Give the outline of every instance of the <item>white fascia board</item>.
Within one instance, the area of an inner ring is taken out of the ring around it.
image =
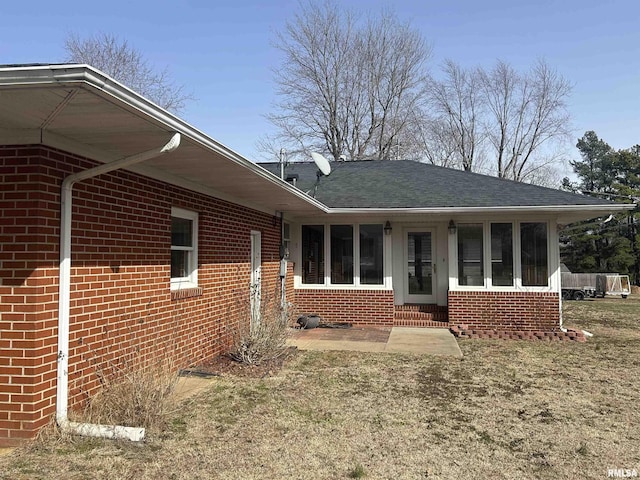
[[[327,207],[323,204],[229,148],[205,134],[181,119],[153,103],[105,74],[86,64],[67,65],[21,66],[0,68],[0,86],[20,87],[51,85],[72,86],[100,92],[104,95],[125,104],[136,111],[166,127],[167,132],[178,132],[206,149],[216,152],[231,161],[244,167],[262,179],[283,188],[321,211],[326,211]]]
[[[634,209],[636,204],[601,204],[599,205],[562,205],[540,206],[516,206],[494,207],[441,207],[419,208],[329,208],[327,213],[332,214],[362,214],[411,215],[421,214],[440,215],[485,214],[514,214],[521,213],[534,214],[547,213],[560,214],[564,213],[569,214],[593,214],[598,215]]]

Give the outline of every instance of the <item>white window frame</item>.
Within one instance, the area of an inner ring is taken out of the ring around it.
[[[486,222],[485,229],[487,230],[484,234],[486,244],[485,253],[488,257],[489,261],[488,263],[489,271],[486,272],[485,277],[487,288],[493,291],[511,291],[515,289],[518,284],[520,276],[518,272],[519,265],[517,259],[520,246],[519,237],[519,231],[517,234],[516,229],[519,229],[519,223],[511,221],[493,220]],[[512,243],[512,269],[513,281],[512,285],[493,285],[493,275],[492,277],[493,268],[492,261],[491,228],[492,224],[507,224],[511,225]]]
[[[360,279],[360,225],[380,225],[384,228],[384,221],[364,221],[359,223],[345,222],[339,222],[321,223],[310,221],[308,222],[301,222],[299,225],[300,239],[303,226],[312,225],[322,225],[324,229],[324,255],[325,261],[324,282],[314,284],[302,282],[302,274],[296,282],[295,288],[306,289],[316,289],[320,288],[342,290],[356,289],[361,290],[386,290],[390,289],[387,277],[387,257],[389,254],[387,250],[387,245],[389,241],[383,230],[383,281],[379,284],[361,284]],[[353,227],[353,282],[348,284],[341,283],[335,284],[331,282],[331,225],[347,225]],[[299,249],[300,261],[302,254],[302,248]]]
[[[485,289],[489,284],[490,273],[488,276],[487,267],[487,222],[476,222],[470,221],[468,222],[460,222],[458,225],[458,229],[456,233],[456,247],[455,251],[456,259],[456,272],[458,272],[456,276],[457,282],[460,288],[469,289]],[[482,258],[481,262],[473,262],[481,265],[483,282],[482,285],[461,285],[459,279],[459,263],[460,259],[458,253],[459,243],[458,245],[459,237],[459,228],[464,225],[480,225],[482,229],[481,235],[482,243],[481,254],[482,252]]]
[[[557,290],[556,280],[554,276],[555,263],[552,256],[552,242],[558,241],[552,230],[553,222],[546,219],[531,218],[514,221],[502,220],[497,218],[480,222],[465,218],[458,220],[456,224],[483,223],[484,275],[485,279],[484,286],[474,286],[460,285],[458,279],[458,258],[457,245],[458,233],[450,236],[449,249],[454,248],[450,257],[450,289],[457,291],[478,291],[511,292],[517,291],[538,292],[548,292]],[[521,244],[521,223],[542,223],[547,225],[547,286],[523,286],[522,281]],[[511,223],[512,227],[514,282],[513,286],[493,286],[491,263],[491,227],[492,223]]]
[[[530,220],[524,220],[517,222],[517,228],[518,248],[516,262],[517,260],[518,273],[516,283],[520,290],[533,291],[546,291],[550,289],[553,283],[552,278],[552,264],[550,244],[551,236],[551,226],[548,221]],[[522,225],[527,223],[535,223],[546,224],[547,248],[546,258],[547,260],[547,285],[542,286],[526,285],[528,286],[523,285],[522,264],[522,244],[521,231]]]
[[[192,221],[192,237],[193,243],[191,247],[175,246],[171,245],[171,251],[178,250],[192,252],[189,256],[189,266],[188,264],[189,275],[185,277],[171,277],[171,290],[178,290],[188,288],[196,288],[198,284],[198,213],[196,212],[176,207],[172,207],[171,212],[171,218],[175,217],[185,219]]]

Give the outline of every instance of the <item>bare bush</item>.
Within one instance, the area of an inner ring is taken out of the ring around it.
[[[88,349],[85,358],[93,368],[102,388],[98,392],[87,398],[87,403],[82,411],[74,414],[79,422],[137,427],[143,427],[152,432],[162,431],[172,407],[171,395],[178,381],[179,373],[174,357],[175,352],[169,346],[174,344],[178,334],[176,325],[169,338],[159,341],[150,360],[141,348],[138,332],[130,325],[125,329],[128,333],[128,340],[122,341],[121,336],[105,328],[103,332],[103,345],[119,342],[123,352],[115,358],[111,358],[107,348]]]
[[[171,361],[164,359],[144,368],[127,367],[117,375],[111,378],[106,376],[103,380],[103,388],[94,396],[90,400],[82,413],[82,420],[89,423],[108,424],[116,424],[126,426],[143,427],[151,431],[160,431],[166,426],[166,419],[171,412],[172,404],[170,397],[178,380],[178,372]]]
[[[250,365],[258,365],[283,358],[287,353],[289,348],[286,343],[288,337],[291,314],[291,308],[282,308],[277,301],[266,301],[261,302],[260,314],[258,318],[251,319],[251,310],[249,306],[243,307],[244,312],[240,324],[232,334],[232,346],[229,353],[230,357],[239,362]]]

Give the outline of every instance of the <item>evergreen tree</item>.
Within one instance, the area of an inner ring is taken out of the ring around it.
[[[570,226],[561,233],[561,255],[563,261],[572,272],[593,272],[631,274],[634,282],[640,281],[640,256],[638,252],[638,240],[636,210],[635,212],[618,214],[612,218],[600,218]],[[640,147],[616,151],[592,131],[588,131],[577,143],[582,159],[570,163],[578,177],[578,182],[574,183],[565,178],[562,187],[569,190],[625,203],[637,202],[640,195]]]

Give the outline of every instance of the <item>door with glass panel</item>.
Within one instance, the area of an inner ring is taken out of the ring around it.
[[[405,261],[405,303],[436,303],[436,279],[434,234],[434,230],[406,230],[404,239]]]

